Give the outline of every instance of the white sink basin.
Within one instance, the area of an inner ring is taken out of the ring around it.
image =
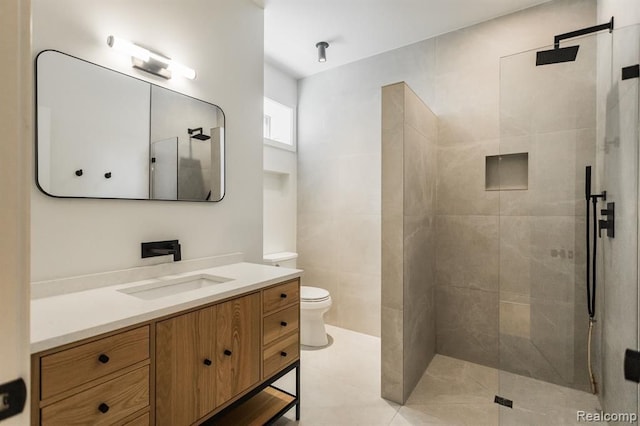
[[[196,275],[167,280],[159,280],[155,282],[118,290],[120,292],[142,299],[151,300],[176,294],[199,289],[227,282],[233,280],[232,278],[222,277],[205,274]]]

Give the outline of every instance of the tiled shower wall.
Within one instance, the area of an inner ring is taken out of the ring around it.
[[[404,82],[382,87],[382,370],[382,397],[403,404],[410,395],[435,353],[435,221],[437,145],[437,117]]]
[[[552,43],[554,35],[595,24],[596,0],[557,0],[308,77],[299,82],[299,125],[298,250],[306,284],[328,288],[335,302],[327,317],[329,323],[369,334],[380,335],[381,171],[381,134],[380,87],[404,80],[439,118],[436,221],[437,261],[437,352],[497,367],[499,354],[500,204],[499,194],[484,189],[484,157],[500,154],[499,95],[501,57]]]

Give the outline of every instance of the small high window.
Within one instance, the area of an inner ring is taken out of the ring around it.
[[[266,144],[286,149],[295,151],[294,124],[294,111],[292,107],[287,106],[265,97],[264,100],[264,119],[263,134]]]

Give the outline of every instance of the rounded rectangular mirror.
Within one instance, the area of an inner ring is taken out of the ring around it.
[[[223,111],[217,106],[53,50],[45,50],[36,57],[36,104],[37,108],[36,183],[45,194],[55,197],[144,199],[192,201],[219,201],[224,197],[225,187],[224,135],[225,119]]]

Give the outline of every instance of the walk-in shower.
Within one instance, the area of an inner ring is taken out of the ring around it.
[[[638,385],[624,380],[623,365],[626,348],[638,349],[638,79],[623,79],[622,69],[640,61],[640,29],[636,26],[613,30],[614,18],[608,23],[558,35],[550,49],[538,49],[502,57],[500,67],[500,156],[528,153],[528,184],[526,189],[500,191],[500,356],[500,396],[513,401],[513,409],[526,408],[537,397],[511,385],[512,373],[599,395],[599,401],[605,412],[638,413]],[[501,182],[514,173],[507,167],[500,167]],[[501,408],[501,421],[518,419]],[[573,39],[574,46],[560,47],[560,41]],[[593,412],[597,409],[585,402],[584,411]]]
[[[493,90],[475,91],[490,84],[494,75],[490,60],[469,82],[454,72],[459,63],[435,49],[437,76],[447,76],[437,83],[433,100],[427,91],[417,99],[411,85],[384,86],[382,96],[382,396],[400,402],[417,401],[412,379],[441,355],[483,366],[473,378],[462,363],[451,362],[461,383],[478,381],[488,385],[480,391],[449,382],[430,388],[427,400],[473,412],[478,424],[497,424],[512,425],[580,424],[578,413],[629,413],[638,416],[638,386],[624,377],[625,350],[638,350],[638,170],[639,78],[629,77],[634,65],[640,63],[640,25],[611,30],[611,23],[561,34],[552,45],[499,58],[499,99],[491,99]],[[452,47],[470,38],[470,47],[492,38],[484,27],[477,33],[451,36]],[[435,123],[437,149],[423,157],[419,149],[430,147],[416,136],[429,134],[426,123]],[[419,105],[433,103],[434,118],[417,120]],[[464,83],[457,97],[448,95],[447,81]],[[473,102],[486,102],[482,111],[465,103],[471,95]],[[420,209],[421,196],[438,196]],[[573,45],[570,61],[562,47]],[[595,9],[583,26],[594,23]],[[427,369],[428,379],[443,379]],[[494,122],[491,112],[494,104],[499,113]],[[435,174],[424,177],[425,170]]]

